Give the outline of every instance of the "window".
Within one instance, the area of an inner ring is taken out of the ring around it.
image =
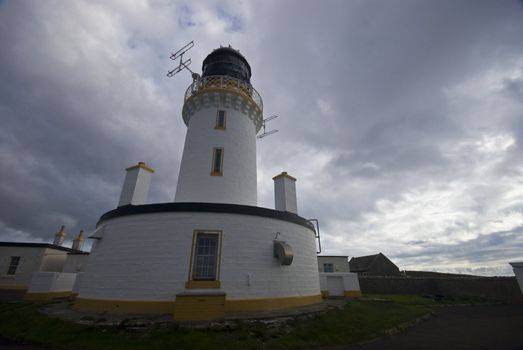
[[[17,269],[20,261],[20,256],[11,256],[10,262],[8,268],[7,275],[15,275]]]
[[[220,129],[225,130],[226,122],[226,111],[222,110],[218,110],[217,112],[215,129]]]
[[[223,155],[224,151],[223,148],[214,148],[213,151],[213,155],[212,166],[211,175],[214,176],[222,176],[223,174]]]
[[[324,272],[334,272],[334,268],[332,263],[325,263],[324,262],[323,267]]]
[[[195,234],[193,246],[193,255],[191,281],[213,281],[218,280],[218,271],[220,247],[220,232],[204,232],[196,231]]]

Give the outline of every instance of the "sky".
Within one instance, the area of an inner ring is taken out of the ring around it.
[[[201,72],[201,62],[213,49],[229,45],[240,50],[252,66],[252,83],[263,99],[265,117],[279,115],[266,126],[280,131],[257,142],[258,206],[274,208],[272,176],[284,171],[297,178],[298,211],[302,217],[319,219],[323,254],[357,256],[384,253],[403,270],[425,270],[483,275],[514,275],[508,261],[523,261],[523,39],[523,1],[446,0],[248,1],[89,0],[2,0],[0,10],[0,241],[51,242],[60,225],[65,225],[69,244],[82,228],[89,234],[102,214],[117,207],[126,168],[142,160],[155,169],[148,202],[173,202],[186,130],[181,115],[185,90],[192,82],[189,71],[167,79],[166,72],[177,65],[168,57],[191,40],[196,44],[187,54],[193,71]]]

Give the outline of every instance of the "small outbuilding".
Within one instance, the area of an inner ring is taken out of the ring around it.
[[[346,272],[350,272],[350,269],[348,261],[348,256],[339,256],[325,255],[317,256],[318,260],[318,269],[320,273]]]
[[[395,276],[400,275],[400,271],[398,267],[389,259],[385,255],[380,252],[379,254],[358,257],[354,257],[349,261],[350,271],[358,274],[358,276]]]
[[[79,235],[73,242],[73,248],[63,246],[65,234],[63,225],[60,230],[55,233],[54,243],[0,242],[0,299],[6,300],[27,298],[29,292],[37,285],[42,286],[43,280],[41,276],[49,276],[45,279],[51,281],[55,284],[64,277],[60,275],[67,267],[72,276],[82,271],[87,261],[89,254],[81,251],[83,240],[82,231]],[[45,296],[50,297],[54,296],[45,289]],[[59,296],[65,295],[61,292]]]

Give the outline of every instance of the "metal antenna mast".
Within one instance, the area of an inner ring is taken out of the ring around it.
[[[279,131],[280,130],[275,129],[268,131],[266,131],[266,122],[274,119],[279,117],[276,115],[274,115],[272,116],[262,120],[264,121],[262,123],[263,130],[262,134],[258,135],[257,138],[260,139],[275,133]]]
[[[194,46],[194,42],[190,40],[190,42],[174,53],[171,54],[170,59],[175,60],[179,58],[179,63],[177,67],[172,70],[168,71],[167,77],[171,77],[183,70],[183,69],[187,69],[191,73],[194,80],[199,79],[199,74],[195,73],[188,67],[191,63],[191,59],[183,60],[183,55]]]

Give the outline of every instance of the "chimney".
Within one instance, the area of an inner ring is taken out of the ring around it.
[[[62,225],[59,231],[55,233],[55,237],[53,243],[55,245],[62,246],[63,243],[66,235],[66,234],[65,230],[64,232],[65,226]]]
[[[84,240],[83,234],[83,230],[81,230],[78,236],[73,240],[72,249],[77,250],[81,250],[83,246]]]
[[[281,211],[285,211],[297,214],[296,186],[295,187],[296,178],[293,177],[287,174],[287,172],[283,172],[273,178],[274,182],[275,204],[275,209]]]
[[[130,205],[140,205],[146,203],[149,189],[151,174],[155,172],[143,162],[139,162],[139,163],[126,169],[127,172],[123,186],[118,206]]]

